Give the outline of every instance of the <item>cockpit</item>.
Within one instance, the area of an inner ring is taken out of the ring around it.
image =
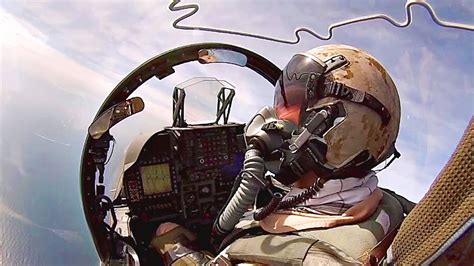
[[[250,210],[249,221],[260,221],[271,213],[309,200],[321,190],[326,182],[334,181],[346,173],[344,167],[339,171],[325,159],[324,133],[345,119],[347,112],[341,101],[308,109],[308,114],[298,126],[275,118],[278,110],[265,107],[246,124],[231,120],[232,105],[239,92],[232,82],[213,77],[187,77],[175,85],[168,96],[171,103],[170,123],[148,134],[139,134],[128,144],[122,162],[113,170],[108,163],[114,155],[116,137],[111,128],[147,108],[143,98],[131,95],[150,79],[162,80],[175,73],[178,65],[196,61],[202,64],[223,64],[250,69],[274,86],[278,83],[281,100],[286,103],[291,92],[307,102],[322,95],[364,105],[384,125],[391,119],[386,107],[371,94],[332,80],[322,83],[317,78],[348,64],[345,56],[337,55],[324,61],[295,57],[291,60],[310,63],[304,67],[315,69],[306,80],[300,80],[300,69],[287,67],[283,71],[260,55],[239,47],[217,43],[204,43],[180,47],[152,58],[133,71],[118,84],[103,103],[89,127],[81,162],[81,189],[84,212],[102,265],[163,265],[195,252],[183,247],[175,246],[174,257],[167,261],[160,252],[163,241],[157,238],[165,225],[180,226],[188,230],[182,235],[171,235],[172,244],[189,233],[200,256],[216,257],[230,242],[244,235],[234,227]],[[384,232],[372,250],[357,259],[375,266],[385,255],[392,242],[399,246],[421,242],[418,232],[433,232],[423,234],[427,239],[434,234],[431,227],[414,222],[422,218],[441,222],[453,213],[447,212],[434,218],[425,210],[404,199],[399,199],[394,191],[377,189],[377,194],[365,183],[352,186],[370,190],[370,196],[360,202],[373,206],[371,214],[360,210],[358,203],[347,207],[347,213],[357,208],[356,215],[345,217],[343,211],[340,220],[318,220],[322,223],[335,223],[363,215]],[[451,205],[457,209],[473,201],[467,197],[472,178],[462,169],[467,165],[464,146],[473,145],[468,140],[473,131],[472,122],[458,149],[449,163],[462,165],[452,168],[446,167],[433,190],[425,196],[427,202],[439,203],[436,190],[452,189]],[[300,192],[289,197],[289,186],[298,180],[294,177],[304,175],[307,164],[317,162],[330,168],[320,167],[315,181]],[[390,217],[381,208],[383,195],[388,194],[400,209],[399,222],[390,225]],[[458,240],[472,233],[472,211],[457,215],[464,219],[449,231],[457,230]],[[359,170],[368,165],[373,166],[375,160],[364,150],[352,157],[351,170]],[[301,251],[300,244],[313,247],[318,240],[292,235],[289,250]],[[442,182],[445,175],[457,174],[465,185],[452,186]],[[392,142],[386,154],[380,154],[381,161],[399,155]],[[349,176],[359,180],[375,180],[365,172],[352,171],[359,177]],[[111,188],[105,172],[120,172]],[[450,245],[435,257],[426,255],[425,259],[436,259],[455,245],[452,240]],[[284,250],[267,243],[272,256]],[[241,248],[253,256],[254,250],[241,241]],[[229,265],[230,261],[213,261],[210,265]],[[268,231],[278,240],[281,231],[273,232],[270,227]],[[292,214],[280,213],[285,219],[275,221],[283,223]],[[283,82],[281,73],[293,73]],[[283,263],[281,258],[263,264]],[[298,86],[305,89],[304,93],[293,91]],[[336,178],[322,178],[329,172]],[[398,254],[400,259],[406,252],[402,250]],[[356,220],[345,225],[358,225]],[[343,180],[337,187],[344,188]],[[313,214],[304,213],[305,219]],[[346,262],[356,262],[347,257]],[[414,214],[406,215],[414,208]],[[318,247],[327,251],[327,246]],[[424,261],[419,259],[404,262]]]
[[[175,86],[173,94],[173,125],[151,135],[141,135],[129,145],[126,152],[121,186],[113,203],[117,212],[123,208],[126,216],[121,218],[128,222],[122,223],[119,217],[117,228],[124,233],[129,227],[130,233],[138,243],[149,243],[159,225],[166,222],[173,222],[184,226],[194,232],[198,232],[198,238],[203,247],[209,249],[208,243],[212,225],[216,217],[228,198],[236,177],[242,167],[245,146],[243,132],[244,124],[228,122],[228,117],[235,92],[229,83],[212,78],[194,78]],[[184,114],[186,104],[186,97],[192,91],[203,87],[215,93],[216,115],[211,123],[189,124]],[[138,98],[130,101],[139,101]]]
[[[89,135],[84,149],[82,165],[82,190],[86,216],[102,261],[119,262],[123,264],[142,265],[155,264],[162,260],[150,244],[159,225],[168,222],[179,224],[196,233],[201,249],[215,251],[210,242],[212,224],[228,199],[243,163],[246,145],[244,138],[244,124],[230,121],[230,115],[236,88],[229,82],[211,77],[190,78],[176,85],[168,99],[172,102],[172,123],[158,131],[137,136],[126,148],[121,171],[110,196],[104,178],[105,168],[113,153],[114,138],[109,131],[113,126],[147,107],[141,97],[127,97],[150,77],[162,79],[174,72],[173,66],[190,61],[197,61],[202,64],[223,63],[250,68],[272,83],[276,82],[279,74],[278,68],[256,54],[240,48],[219,44],[204,44],[185,47],[156,57],[138,68],[117,86],[103,105],[88,130]],[[204,112],[213,106],[214,112]]]

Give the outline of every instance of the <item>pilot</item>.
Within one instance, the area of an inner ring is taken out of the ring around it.
[[[344,45],[326,45],[295,55],[286,66],[276,86],[273,107],[266,107],[247,125],[247,138],[262,136],[261,131],[281,131],[282,138],[267,137],[260,141],[260,146],[272,147],[263,158],[267,169],[275,174],[275,183],[287,184],[289,188],[282,200],[256,221],[241,221],[236,227],[242,229],[259,228],[244,236],[232,241],[214,261],[248,262],[268,265],[371,264],[379,263],[383,258],[405,215],[413,208],[414,204],[391,191],[379,188],[374,168],[391,157],[399,157],[395,144],[400,124],[400,104],[396,86],[385,69],[374,57],[359,49]],[[169,233],[179,231],[175,225],[166,224],[160,227],[157,233],[158,239]],[[285,143],[265,143],[281,139]],[[272,162],[275,154],[284,154]],[[201,258],[211,259],[205,253]],[[249,132],[256,128],[259,133]]]

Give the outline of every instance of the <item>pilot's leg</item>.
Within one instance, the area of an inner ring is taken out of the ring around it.
[[[203,265],[209,262],[213,258],[208,254],[200,250],[196,243],[196,235],[180,225],[173,223],[163,223],[158,228],[155,235],[150,244],[162,257],[165,265]]]
[[[296,233],[301,236],[326,242],[337,248],[354,258],[365,263],[374,258],[369,258],[375,256],[375,259],[380,260],[385,254],[386,250],[395,236],[397,230],[403,219],[404,208],[397,198],[390,193],[384,192],[382,200],[378,208],[370,218],[363,222],[351,225],[346,225],[325,229],[308,230],[297,232]]]
[[[388,193],[384,193],[384,197],[375,213],[368,219],[362,223],[350,225],[344,225],[326,229],[312,229],[296,232],[292,234],[267,235],[253,236],[239,239],[233,242],[226,251],[227,257],[232,261],[250,261],[273,265],[284,264],[313,265],[318,264],[336,265],[369,263],[378,261],[385,255],[386,249],[395,235],[398,226],[403,218],[403,207],[397,199]]]
[[[247,237],[238,239],[227,248],[216,258],[224,257],[234,264],[243,262],[252,263],[259,265],[355,265],[361,263],[335,247],[322,241],[303,237],[296,235],[283,235],[264,235]]]

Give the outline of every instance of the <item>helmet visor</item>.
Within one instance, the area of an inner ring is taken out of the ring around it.
[[[308,88],[314,87],[316,82],[325,70],[325,64],[314,58],[302,54],[298,54],[294,56],[283,70],[279,80],[276,85],[274,99],[274,107],[279,118],[285,120],[289,120],[299,125],[299,120],[301,109],[306,103],[306,96]]]

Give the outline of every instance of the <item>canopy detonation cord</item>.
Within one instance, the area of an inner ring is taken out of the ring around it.
[[[199,4],[192,4],[178,5],[182,0],[173,0],[169,7],[169,11],[178,11],[187,10],[189,12],[177,18],[173,23],[174,28],[182,30],[194,30],[228,34],[254,38],[281,43],[286,44],[297,44],[301,41],[300,33],[305,32],[321,40],[328,40],[332,38],[334,29],[348,25],[367,21],[381,19],[386,21],[396,27],[404,28],[410,25],[412,21],[412,6],[419,5],[426,9],[435,23],[443,27],[463,30],[474,31],[474,25],[468,24],[456,23],[439,19],[431,5],[424,0],[407,0],[405,6],[406,16],[404,21],[400,22],[385,14],[376,14],[364,16],[338,22],[331,24],[328,28],[328,34],[325,36],[305,27],[296,28],[294,32],[296,40],[281,39],[247,32],[230,30],[219,28],[185,25],[179,25],[181,22],[197,13],[199,9]]]

